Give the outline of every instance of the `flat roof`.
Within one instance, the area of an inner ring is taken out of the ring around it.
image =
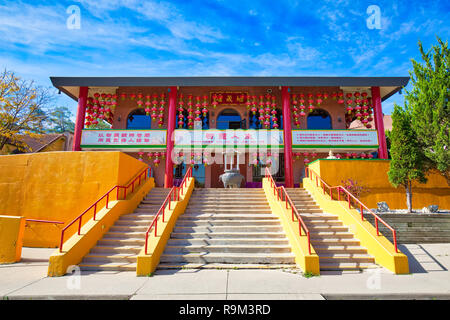
[[[79,87],[168,87],[172,86],[185,87],[197,87],[201,86],[210,87],[220,86],[239,87],[272,87],[277,86],[300,87],[369,87],[376,86],[380,87],[383,101],[407,85],[410,77],[232,77],[221,76],[223,77],[50,77],[53,86],[64,92],[76,100]]]

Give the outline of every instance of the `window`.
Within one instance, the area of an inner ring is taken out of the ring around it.
[[[332,129],[331,118],[328,112],[322,109],[315,109],[310,113],[307,118],[307,128],[310,129]]]
[[[147,116],[144,110],[142,109],[137,109],[129,113],[127,120],[127,129],[151,129],[151,116]]]

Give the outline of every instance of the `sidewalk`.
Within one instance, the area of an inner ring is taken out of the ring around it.
[[[84,272],[63,277],[51,278],[46,277],[48,262],[48,258],[54,249],[23,248],[22,262],[9,265],[0,265],[0,297],[6,299],[144,299],[229,300],[250,300],[281,299],[285,300],[364,299],[450,299],[450,244],[413,244],[398,247],[409,257],[411,275],[395,275],[385,269],[377,269],[360,273],[350,273],[327,272],[318,277],[306,278],[297,270],[263,270],[159,270],[151,277],[136,277],[134,272]]]

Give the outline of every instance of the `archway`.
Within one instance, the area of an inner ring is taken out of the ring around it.
[[[322,129],[327,130],[332,129],[332,126],[331,117],[328,112],[322,109],[315,109],[310,113],[307,118],[307,129]]]
[[[151,116],[147,116],[144,110],[142,109],[136,109],[129,113],[129,114],[127,118],[127,129],[151,129]]]
[[[236,110],[232,109],[223,109],[225,110],[221,111],[216,120],[216,128],[219,129],[238,129],[243,128],[243,125],[242,120],[240,115]]]

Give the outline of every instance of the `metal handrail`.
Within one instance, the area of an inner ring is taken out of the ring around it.
[[[77,221],[79,221],[78,226],[78,230],[77,232],[79,236],[81,233],[82,221],[82,217],[94,207],[93,219],[95,220],[96,218],[98,203],[106,197],[106,204],[105,208],[108,209],[108,205],[110,200],[110,194],[113,190],[117,189],[116,200],[119,200],[119,193],[120,189],[124,189],[124,199],[126,199],[127,192],[128,188],[132,188],[132,192],[134,192],[135,184],[136,181],[139,181],[139,186],[141,183],[141,179],[144,174],[144,181],[151,176],[151,167],[148,167],[141,171],[139,175],[132,180],[128,185],[124,186],[117,185],[113,187],[95,202],[78,216],[62,229],[59,248],[61,253],[63,248],[64,238],[64,234],[66,230],[70,227]]]
[[[316,187],[319,187],[319,180],[322,184],[322,189],[325,195],[325,187],[329,188],[329,195],[332,201],[333,199],[333,189],[337,189],[337,201],[341,201],[341,191],[347,194],[347,199],[349,210],[353,207],[350,199],[353,199],[359,206],[361,216],[361,220],[364,221],[364,209],[374,217],[377,235],[378,236],[380,235],[379,228],[379,222],[386,226],[393,234],[393,238],[395,250],[398,253],[396,230],[388,224],[376,214],[365,205],[357,198],[343,186],[334,186],[332,187],[325,183],[321,177],[314,171],[310,167],[305,167],[305,177],[311,178],[309,179],[314,181],[312,175],[314,175],[316,179]]]
[[[183,196],[184,189],[187,185],[187,178],[192,176],[192,167],[189,167],[185,174],[185,175],[179,187],[173,186],[169,193],[166,197],[162,205],[156,214],[145,234],[145,242],[144,253],[148,255],[148,237],[152,227],[154,227],[155,237],[157,236],[157,225],[159,216],[162,214],[162,221],[164,224],[164,219],[165,209],[168,203],[168,210],[172,209],[171,208],[172,194],[173,196],[173,201],[179,201],[180,197],[180,190]]]
[[[274,191],[274,195],[277,195],[277,201],[286,202],[286,209],[289,209],[289,204],[292,212],[291,218],[294,223],[295,221],[294,216],[296,216],[299,223],[299,235],[302,236],[302,227],[307,237],[308,245],[308,251],[311,256],[311,249],[310,232],[306,225],[302,219],[296,208],[288,194],[284,186],[277,187],[273,178],[267,166],[265,172],[265,177],[268,178]],[[281,190],[281,195],[279,194]],[[282,197],[284,193],[284,198]]]

